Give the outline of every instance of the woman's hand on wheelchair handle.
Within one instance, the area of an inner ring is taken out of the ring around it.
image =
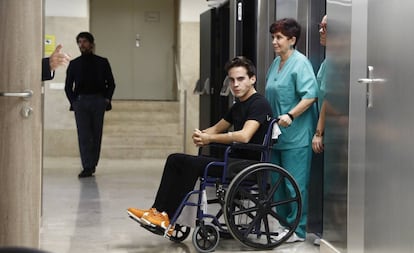
[[[292,124],[292,120],[288,114],[283,114],[278,117],[278,125],[282,126],[283,127],[288,127]]]

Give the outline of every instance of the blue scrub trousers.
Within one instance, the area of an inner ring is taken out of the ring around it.
[[[300,191],[302,199],[302,212],[299,224],[295,232],[300,238],[306,238],[307,215],[308,203],[308,189],[312,155],[312,150],[310,145],[305,147],[283,150],[272,150],[271,158],[271,162],[282,167],[288,171],[296,181]],[[297,208],[291,205],[278,206],[277,212],[286,218],[289,223],[293,222],[297,214]],[[286,184],[281,186],[275,194],[275,199],[285,198],[293,195],[294,191],[292,185]],[[276,182],[278,174],[272,177],[272,182]]]

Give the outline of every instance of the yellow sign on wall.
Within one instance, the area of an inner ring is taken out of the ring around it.
[[[55,35],[50,35],[46,34],[45,36],[44,45],[44,54],[47,56],[51,55],[53,52],[56,46],[55,43],[56,45]]]

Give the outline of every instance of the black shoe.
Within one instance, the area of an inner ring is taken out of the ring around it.
[[[79,178],[90,177],[93,175],[93,172],[88,170],[83,170],[78,176]]]

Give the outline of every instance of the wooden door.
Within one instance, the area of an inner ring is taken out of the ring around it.
[[[0,0],[0,36],[1,40],[0,49],[0,195],[0,246],[15,245],[33,247],[37,247],[39,243],[39,233],[41,198],[42,117],[41,104],[41,75],[42,43],[42,30],[43,0]]]

